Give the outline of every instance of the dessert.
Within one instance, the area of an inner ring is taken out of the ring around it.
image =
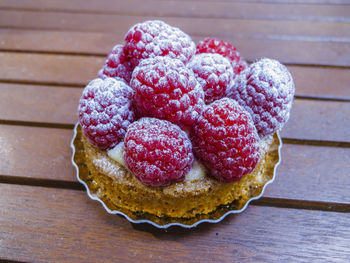
[[[109,209],[122,211],[129,215],[145,217],[150,216],[155,220],[166,218],[174,222],[204,217],[215,213],[220,209],[242,209],[251,198],[259,195],[265,184],[271,180],[278,157],[279,139],[277,133],[288,119],[294,92],[294,84],[290,74],[284,66],[274,60],[262,59],[248,66],[231,44],[218,39],[206,38],[196,46],[187,34],[160,21],[146,21],[132,27],[125,36],[125,44],[115,46],[108,56],[97,78],[91,81],[84,90],[78,108],[80,125],[74,142],[82,162],[86,163],[87,171],[79,175],[89,188]]]

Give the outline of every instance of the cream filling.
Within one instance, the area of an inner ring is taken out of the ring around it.
[[[184,182],[188,181],[189,182],[198,180],[202,179],[205,175],[206,174],[204,166],[199,162],[196,160],[194,160],[191,170],[186,174]],[[112,159],[117,162],[124,167],[126,167],[126,165],[123,157],[124,153],[124,144],[125,143],[121,142],[118,144],[113,148],[107,151],[107,155]],[[266,136],[260,140],[260,152],[262,156],[268,149],[273,139],[273,135],[268,135],[270,136]]]
[[[125,143],[121,142],[118,144],[113,148],[107,151],[107,155],[112,159],[117,162],[121,165],[125,167],[126,167],[126,165],[123,157],[124,151],[124,144]]]
[[[202,179],[205,175],[205,170],[202,164],[201,164],[196,160],[195,160],[192,165],[191,169],[187,174],[184,181],[194,181]],[[123,157],[124,153],[124,144],[125,143],[121,142],[118,144],[113,148],[107,151],[107,155],[112,159],[117,162],[124,167],[126,167],[126,165]]]

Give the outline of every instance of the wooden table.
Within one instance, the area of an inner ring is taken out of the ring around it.
[[[248,1],[230,0],[195,0],[187,1],[157,0],[105,1],[35,0],[30,1],[0,0],[0,261],[23,262],[241,262],[350,262],[350,1],[300,0],[293,4],[286,0],[252,0]],[[73,134],[72,128],[77,119],[78,100],[85,84],[95,77],[107,53],[115,44],[123,42],[124,35],[131,25],[149,19],[160,19],[181,28],[197,41],[207,36],[215,36],[234,43],[249,62],[262,57],[276,58],[286,64],[294,76],[296,87],[295,101],[290,120],[281,134],[283,138],[282,162],[277,171],[277,178],[260,200],[256,201],[242,214],[229,216],[218,224],[204,223],[193,229],[174,227],[164,231],[145,224],[135,226],[122,217],[108,214],[98,202],[90,200],[82,186],[77,182],[71,160],[70,140]]]

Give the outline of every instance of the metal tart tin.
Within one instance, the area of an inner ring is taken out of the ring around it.
[[[164,229],[173,226],[178,226],[186,228],[192,228],[204,222],[211,223],[217,223],[223,220],[228,214],[237,214],[243,212],[248,206],[251,201],[259,199],[262,196],[267,185],[273,182],[275,178],[277,168],[281,161],[281,155],[282,141],[278,131],[274,135],[274,140],[272,146],[268,152],[271,156],[271,162],[269,162],[269,166],[264,175],[269,179],[267,181],[263,186],[258,188],[253,192],[252,197],[244,205],[244,206],[238,209],[235,202],[225,205],[220,206],[214,211],[208,214],[198,216],[191,218],[182,218],[160,217],[151,214],[143,213],[136,213],[116,206],[107,200],[100,199],[94,191],[90,188],[86,179],[89,172],[85,163],[85,156],[83,146],[81,140],[82,133],[78,123],[74,126],[74,135],[71,142],[71,147],[73,152],[72,157],[72,163],[76,170],[76,176],[78,181],[85,186],[88,196],[92,199],[100,202],[106,211],[111,214],[117,214],[123,216],[130,222],[135,224],[146,223],[150,224],[157,228]]]

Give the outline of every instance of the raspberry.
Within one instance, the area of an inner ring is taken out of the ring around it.
[[[193,71],[198,81],[201,85],[204,91],[205,95],[205,103],[209,104],[210,103],[225,96],[227,87],[230,87],[234,75],[232,67],[229,61],[221,55],[217,54],[203,53],[194,56],[187,66],[189,68]]]
[[[134,67],[138,65],[141,59],[150,58],[157,56],[166,56],[179,59],[185,64],[189,61],[196,52],[194,43],[189,36],[178,28],[170,26],[162,21],[155,20],[153,21],[147,21],[134,25],[127,33],[125,37],[125,47],[128,55]]]
[[[252,115],[254,123],[260,136],[271,134],[282,128],[284,124],[288,121],[295,91],[294,83],[291,75],[286,67],[277,61],[275,60],[264,58],[254,63],[247,69],[241,73],[232,87],[227,91],[227,96],[236,100]]]
[[[196,54],[203,53],[216,53],[221,55],[225,57],[230,60],[236,77],[239,73],[247,67],[247,63],[241,58],[240,54],[233,45],[222,40],[221,40],[214,38],[205,38],[204,40],[200,41],[197,45],[197,49]]]
[[[99,79],[94,79],[86,86],[80,99],[78,110],[79,114],[79,121],[84,134],[91,142],[93,144],[102,149],[112,148],[122,140],[130,123],[134,121],[134,113],[132,107],[132,98],[134,93],[132,89],[123,81],[110,78],[106,78],[105,80]]]
[[[227,98],[223,98],[215,101],[207,107],[194,125],[191,134],[191,138],[195,155],[200,159],[210,172],[210,174],[219,180],[226,183],[240,180],[241,177],[253,171],[259,159],[259,137],[250,115],[234,100]]]
[[[111,77],[124,79],[127,83],[129,83],[131,76],[132,72],[132,68],[131,64],[127,59],[126,55],[125,55],[123,46],[121,45],[116,45],[111,51],[108,55],[106,60],[105,61],[103,66],[100,70],[98,74],[99,77],[103,79],[108,78],[106,77]]]
[[[134,104],[137,111],[141,116],[148,116],[166,120],[179,125],[191,125],[195,122],[202,110],[204,103],[204,93],[193,73],[179,60],[166,57],[157,57],[143,60],[134,70],[130,84],[135,91]]]
[[[192,147],[191,143],[185,132],[181,130],[178,126],[164,120],[145,117],[131,124],[128,129],[124,140],[125,150],[124,158],[128,168],[139,180],[145,184],[152,186],[166,186],[172,183],[183,181],[187,173],[191,168],[193,160]]]

